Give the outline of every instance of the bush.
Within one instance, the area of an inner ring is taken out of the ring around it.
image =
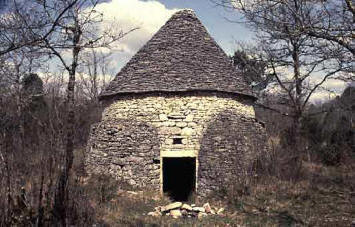
[[[113,178],[112,176],[106,175],[92,175],[89,180],[86,184],[86,188],[92,199],[100,204],[102,204],[108,202],[116,196],[117,196],[118,189],[120,185],[118,181]]]

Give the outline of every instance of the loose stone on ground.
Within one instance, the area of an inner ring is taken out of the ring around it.
[[[165,206],[159,206],[154,208],[155,211],[151,212],[148,213],[149,216],[157,217],[162,216],[170,216],[174,218],[187,217],[196,217],[199,219],[201,219],[207,216],[212,215],[220,215],[224,212],[224,208],[219,208],[219,209],[215,207],[212,208],[209,203],[206,203],[201,207],[194,204],[189,205],[189,204],[184,203],[180,202],[175,202],[169,204]]]

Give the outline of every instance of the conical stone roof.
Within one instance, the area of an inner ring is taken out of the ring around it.
[[[208,33],[205,28],[192,10],[183,10],[174,14],[166,23],[132,58],[121,70],[105,90],[101,93],[100,98],[122,94],[132,93],[165,92],[202,91],[215,91],[228,92],[250,96],[253,96],[251,91],[241,75],[237,73],[228,57]]]

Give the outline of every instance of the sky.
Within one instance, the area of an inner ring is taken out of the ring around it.
[[[240,15],[230,9],[226,9],[220,6],[218,6],[210,0],[161,0],[160,2],[170,9],[173,8],[188,8],[194,10],[198,17],[208,30],[211,35],[216,41],[223,48],[226,53],[230,54],[234,51],[235,47],[234,41],[237,40],[248,41],[252,39],[253,33],[243,25],[236,23],[232,23],[226,19],[235,20],[240,19]]]
[[[252,39],[253,33],[242,25],[237,23],[231,23],[226,18],[236,20],[238,16],[237,12],[232,12],[221,7],[209,0],[120,0],[113,0],[106,3],[101,4],[98,8],[105,16],[107,20],[115,19],[119,25],[123,30],[128,30],[132,28],[138,27],[139,29],[129,34],[117,44],[115,51],[117,59],[117,69],[121,68],[158,30],[170,17],[176,11],[187,8],[194,10],[197,16],[207,29],[210,34],[227,54],[232,54],[235,49],[235,40],[247,41]]]
[[[110,50],[112,53],[110,65],[114,74],[118,73],[119,71],[132,57],[165,23],[172,15],[179,10],[188,8],[194,10],[198,18],[206,28],[210,34],[229,56],[237,49],[236,41],[249,42],[253,42],[254,33],[250,30],[240,23],[233,23],[230,21],[241,21],[241,16],[235,11],[218,6],[211,0],[106,0],[106,2],[99,4],[95,9],[104,14],[104,21],[107,21],[106,28],[119,30],[128,31],[134,28],[139,28],[130,33],[116,43]],[[341,93],[345,86],[344,82],[332,80],[326,82],[326,86],[337,92],[330,96],[325,92],[319,92],[314,95],[314,99],[334,98],[334,94],[337,95]],[[106,29],[104,24],[102,30]],[[55,69],[57,64],[53,64]],[[108,51],[107,49],[102,51]]]
[[[236,21],[241,20],[241,16],[234,11],[218,6],[211,0],[110,0],[99,5],[97,9],[105,14],[104,16],[107,21],[117,21],[118,27],[126,31],[133,28],[140,28],[129,34],[117,43],[112,50],[114,54],[112,57],[114,59],[112,67],[117,73],[141,47],[146,43],[171,16],[176,11],[187,8],[194,10],[197,16],[210,34],[228,55],[231,55],[236,48],[236,41],[248,42],[252,42],[254,33],[250,30],[240,23],[232,23],[231,20]],[[327,88],[330,88],[336,92],[330,94],[324,91],[320,91],[313,95],[313,100],[324,100],[331,99],[340,94],[345,87],[345,83],[341,81],[330,80],[325,83]]]

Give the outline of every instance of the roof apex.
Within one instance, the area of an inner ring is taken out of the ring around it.
[[[187,8],[179,10],[172,15],[172,17],[182,15],[191,15],[197,17],[194,10],[192,9]]]
[[[209,34],[192,9],[184,9],[174,13],[171,17],[159,30],[131,59],[121,70],[105,90],[100,94],[100,98],[107,96],[130,93],[161,92],[169,92],[196,91],[200,90],[209,91],[220,91],[245,95],[254,97],[251,90],[242,76],[236,72],[229,57],[223,51]]]

